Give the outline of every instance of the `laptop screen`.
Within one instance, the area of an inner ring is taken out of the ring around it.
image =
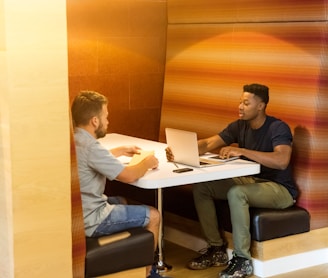
[[[169,128],[165,129],[167,145],[171,149],[174,156],[174,161],[178,163],[199,167],[200,163],[199,162],[199,157],[197,139],[197,133],[188,131]]]

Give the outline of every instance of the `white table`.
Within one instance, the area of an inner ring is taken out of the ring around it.
[[[158,189],[158,209],[162,216],[162,188],[182,185],[207,181],[223,179],[256,174],[260,172],[260,164],[240,159],[234,160],[221,165],[201,168],[193,168],[193,171],[182,173],[174,173],[173,171],[177,167],[172,163],[167,161],[165,150],[167,145],[159,142],[113,133],[107,135],[103,138],[99,139],[100,143],[109,149],[119,146],[126,145],[134,145],[138,146],[144,150],[154,150],[155,154],[159,161],[159,165],[157,169],[148,171],[145,175],[137,181],[131,184],[138,187],[146,189]],[[158,245],[159,251],[159,263],[163,263],[163,252],[162,247],[163,233],[162,220],[159,232],[159,241]],[[121,157],[120,160],[124,163],[128,163],[131,158]],[[184,165],[177,165],[180,167],[187,167]]]

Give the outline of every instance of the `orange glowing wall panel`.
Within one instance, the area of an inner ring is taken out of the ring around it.
[[[109,100],[109,125],[108,132],[113,132],[155,140],[158,138],[162,95],[165,59],[167,18],[166,11],[166,1],[148,0],[121,0],[117,1],[99,0],[78,1],[67,0],[68,59],[70,101],[82,90],[95,90],[107,96]]]
[[[327,0],[277,0],[273,1],[259,0],[201,0],[168,0],[168,17],[169,23],[207,23],[246,22],[273,22],[282,21],[286,22],[295,21],[310,21],[327,20]]]
[[[168,26],[166,64],[161,119],[160,140],[165,142],[164,127],[173,127],[196,131],[200,138],[215,134],[238,117],[238,105],[243,85],[256,82],[268,85],[270,89],[270,102],[267,110],[268,114],[281,118],[289,124],[294,134],[294,153],[293,162],[296,181],[301,191],[298,204],[308,209],[311,214],[311,229],[328,226],[328,188],[326,184],[328,177],[328,87],[327,36],[328,32],[327,11],[327,1],[224,1],[168,0]]]

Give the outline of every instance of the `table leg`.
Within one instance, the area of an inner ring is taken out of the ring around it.
[[[163,241],[164,237],[163,214],[163,199],[162,188],[158,188],[157,191],[157,209],[159,210],[161,217],[162,215],[162,220],[160,223],[159,231],[158,250],[158,256],[157,269],[160,271],[168,271],[172,269],[172,266],[169,265],[164,262],[164,258]]]

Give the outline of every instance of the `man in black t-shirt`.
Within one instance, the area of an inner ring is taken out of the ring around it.
[[[239,120],[233,122],[216,135],[198,141],[199,153],[203,154],[220,148],[220,157],[225,158],[235,156],[254,161],[261,164],[261,172],[257,175],[193,184],[193,192],[195,205],[203,232],[209,245],[206,252],[188,263],[189,269],[205,269],[212,266],[229,265],[219,275],[223,278],[240,278],[250,276],[253,272],[250,249],[251,238],[250,233],[250,222],[249,207],[270,208],[284,209],[293,205],[298,193],[290,171],[290,161],[292,150],[292,134],[287,124],[276,118],[266,115],[266,107],[269,100],[269,90],[267,86],[256,84],[244,85],[239,107]],[[230,208],[234,247],[232,259],[228,262],[227,245],[219,233],[217,217],[214,200],[221,199],[228,200]],[[167,156],[170,161],[174,160],[174,155],[168,147]],[[239,147],[231,146],[235,142]]]

